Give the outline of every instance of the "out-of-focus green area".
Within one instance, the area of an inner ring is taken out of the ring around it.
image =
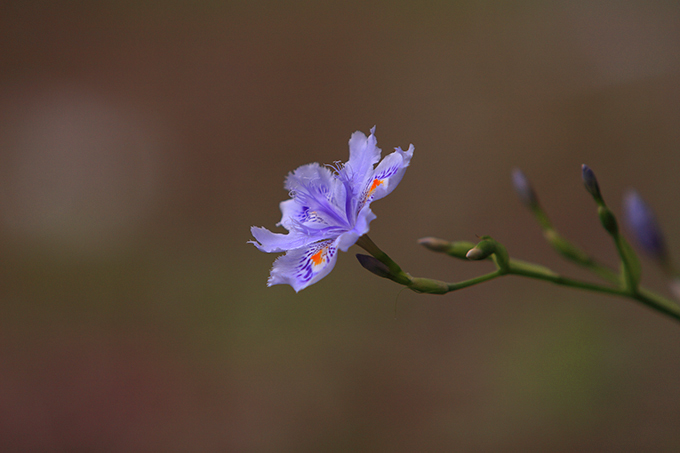
[[[680,8],[675,2],[379,2],[14,2],[0,7],[0,448],[10,451],[673,451],[680,449],[680,325],[628,301],[509,278],[439,297],[414,294],[362,270],[351,253],[341,254],[335,270],[322,281],[296,295],[288,286],[265,287],[273,258],[248,245],[250,225],[273,227],[279,220],[285,175],[302,163],[347,161],[349,134],[377,125],[378,144],[384,151],[415,144],[415,158],[396,192],[375,203],[371,237],[410,273],[453,281],[488,272],[490,263],[463,263],[418,248],[416,239],[427,235],[469,241],[487,233],[503,243],[513,257],[536,261],[573,276],[589,277],[560,260],[541,239],[540,230],[512,193],[509,172],[517,165],[528,175],[556,226],[570,239],[615,266],[615,249],[599,227],[594,204],[580,184],[580,164],[587,163],[597,174],[606,200],[619,213],[624,189],[635,186],[657,211],[673,255],[680,258]],[[665,282],[649,262],[644,262],[644,282],[665,292]]]

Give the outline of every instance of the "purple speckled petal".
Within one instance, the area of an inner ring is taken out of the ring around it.
[[[381,150],[377,146],[377,140],[375,136],[375,126],[368,137],[359,131],[354,132],[349,141],[350,157],[343,169],[348,177],[356,184],[363,183],[372,171],[375,165],[380,159]]]
[[[297,292],[317,282],[330,273],[336,263],[337,255],[337,246],[335,240],[325,240],[327,241],[316,242],[305,247],[289,251],[274,262],[268,282],[268,286],[280,284],[289,284]]]
[[[394,152],[385,157],[380,163],[375,170],[373,181],[380,181],[371,195],[371,200],[376,200],[384,197],[393,191],[402,179],[413,155],[414,148],[411,144],[406,152],[400,148],[396,148]]]
[[[257,247],[261,251],[269,253],[277,253],[299,248],[307,245],[320,239],[324,239],[324,237],[314,236],[295,231],[286,234],[274,233],[263,227],[251,227],[251,233],[257,241],[248,241]]]
[[[282,203],[281,207],[283,214],[280,224],[288,228],[293,223],[310,220],[310,214],[312,223],[322,222],[327,225],[345,227],[349,224],[345,211],[347,193],[345,185],[327,168],[315,163],[302,166],[290,173],[286,179],[285,188],[289,190],[293,199],[298,205],[290,204],[290,200]]]

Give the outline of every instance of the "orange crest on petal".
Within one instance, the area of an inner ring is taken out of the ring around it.
[[[379,185],[383,184],[383,180],[379,179],[374,179],[368,192],[370,194],[372,194]]]
[[[314,265],[317,266],[321,264],[324,261],[326,248],[325,247],[320,249],[317,252],[310,256],[310,258]]]

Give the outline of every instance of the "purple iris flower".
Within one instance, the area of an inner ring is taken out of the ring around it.
[[[290,193],[291,199],[281,202],[282,219],[277,225],[289,230],[287,234],[274,233],[263,227],[251,227],[251,233],[257,241],[251,241],[259,250],[270,253],[286,252],[286,254],[275,259],[267,285],[288,284],[297,292],[318,281],[330,273],[336,262],[338,250],[345,251],[369,230],[369,223],[376,217],[370,208],[370,203],[387,195],[398,185],[411,159],[414,149],[412,144],[406,152],[398,148],[379,163],[381,151],[377,146],[374,126],[368,138],[360,131],[354,132],[349,141],[350,158],[347,163],[328,167],[315,163],[304,165],[287,175],[284,186]]]

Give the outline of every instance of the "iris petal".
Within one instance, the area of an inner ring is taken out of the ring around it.
[[[368,137],[359,131],[354,132],[349,140],[350,156],[349,161],[346,163],[341,171],[341,176],[349,181],[349,185],[354,189],[352,193],[353,196],[359,196],[362,189],[365,183],[372,173],[374,166],[380,159],[381,150],[377,146],[377,140],[374,134],[376,127],[372,127],[371,133]]]
[[[293,199],[301,206],[293,209],[306,209],[308,213],[313,213],[316,218],[329,225],[346,226],[348,221],[345,211],[347,192],[344,186],[329,169],[315,163],[302,166],[289,174],[285,182],[285,188],[289,190]],[[282,219],[280,223],[285,226],[290,223],[289,213],[284,211]],[[293,208],[292,205],[285,208]]]
[[[248,241],[257,247],[261,251],[269,253],[277,253],[299,248],[305,246],[322,238],[309,235],[298,232],[291,232],[287,234],[274,233],[263,227],[251,227],[251,233],[257,241]]]
[[[372,200],[376,200],[384,197],[393,191],[402,179],[407,167],[409,166],[414,150],[413,145],[410,145],[407,151],[404,151],[400,148],[396,148],[394,152],[385,157],[375,169],[374,180],[378,180],[382,182],[375,189],[372,194]]]
[[[316,231],[324,229],[328,229],[333,227],[333,223],[323,215],[323,213],[301,204],[295,199],[291,199],[280,203],[280,208],[282,212],[282,219],[276,226],[282,226],[288,230]]]
[[[337,258],[337,240],[329,240],[314,243],[306,247],[288,251],[286,254],[280,257],[274,262],[268,282],[268,286],[280,284],[289,284],[297,292],[317,282],[330,273],[335,265]]]

